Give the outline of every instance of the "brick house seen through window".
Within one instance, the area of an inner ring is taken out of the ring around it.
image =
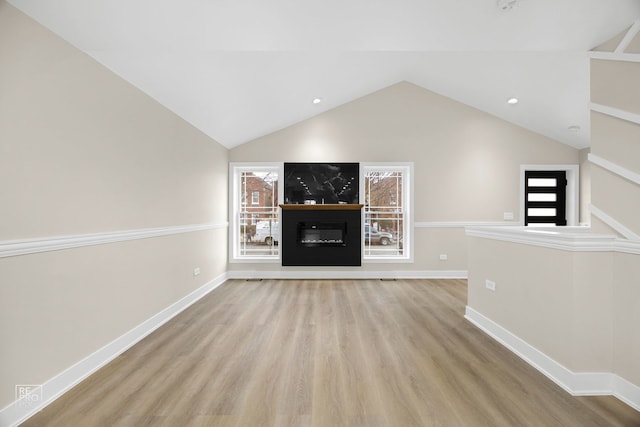
[[[245,171],[239,173],[239,185],[242,197],[242,202],[239,208],[239,248],[237,255],[241,257],[248,256],[272,256],[278,254],[277,244],[279,235],[278,212],[278,192],[277,171]]]

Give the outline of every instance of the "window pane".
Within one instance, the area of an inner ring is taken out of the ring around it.
[[[528,208],[528,216],[546,216],[551,217],[556,216],[556,208]]]
[[[402,172],[398,171],[372,171],[366,173],[365,182],[366,201],[371,209],[381,209],[388,210],[391,208],[396,211],[402,208]]]
[[[369,216],[370,220],[365,225],[364,231],[365,249],[365,256],[381,257],[400,256],[404,254],[403,223],[402,215],[393,216],[389,215],[374,215]]]
[[[557,182],[556,178],[528,178],[528,186],[531,187],[555,187],[557,186]]]
[[[555,193],[528,193],[528,201],[537,202],[555,202],[557,197]]]

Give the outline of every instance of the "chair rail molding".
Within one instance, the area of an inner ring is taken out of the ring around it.
[[[224,228],[228,228],[228,223],[218,223],[198,224],[129,230],[97,233],[72,235],[45,237],[28,239],[0,241],[0,258],[67,249],[125,241],[157,237],[192,232]]]
[[[640,124],[640,114],[630,112],[620,109],[592,102],[590,105],[590,110],[607,115],[624,120],[628,121],[633,123]]]
[[[630,181],[636,184],[640,184],[640,174],[636,173],[615,163],[605,159],[599,156],[589,153],[588,156],[588,160],[592,163],[601,167]]]
[[[590,52],[589,56],[591,59],[602,60],[620,61],[629,62],[640,62],[640,54],[628,53],[603,52],[602,52]]]
[[[466,235],[470,236],[549,248],[575,252],[616,252],[634,254],[640,254],[640,238],[629,230],[626,230],[627,234],[621,233],[630,239],[629,240],[621,239],[614,235],[592,233],[589,227],[578,227],[471,227],[466,229]],[[603,213],[597,209],[592,211],[598,218]],[[606,216],[608,221],[604,221],[611,226],[610,217]],[[639,238],[633,240],[633,235]],[[590,209],[594,207],[591,204]]]

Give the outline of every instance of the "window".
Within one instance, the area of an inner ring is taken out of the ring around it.
[[[283,189],[279,182],[283,175],[283,163],[231,163],[230,168],[230,209],[229,244],[230,262],[280,262],[280,231],[279,204],[283,198]],[[363,211],[363,257],[365,261],[384,262],[412,261],[411,236],[412,213],[411,206],[413,167],[412,163],[362,163],[360,167],[360,201],[365,205]]]
[[[579,167],[575,165],[521,165],[521,212],[522,224],[526,226],[555,226],[578,225],[578,181]]]
[[[272,164],[232,164],[230,168],[230,252],[232,261],[278,260],[279,256],[279,194],[278,179],[280,175],[280,166]],[[247,195],[251,196],[251,202],[247,203]]]
[[[364,242],[364,260],[388,260],[410,259],[410,201],[412,168],[410,164],[362,164],[362,171],[363,176],[364,220],[363,238]]]

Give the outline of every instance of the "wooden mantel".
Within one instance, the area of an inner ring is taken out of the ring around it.
[[[279,206],[284,210],[314,210],[318,211],[323,210],[360,210],[365,205],[361,204],[280,204]]]

